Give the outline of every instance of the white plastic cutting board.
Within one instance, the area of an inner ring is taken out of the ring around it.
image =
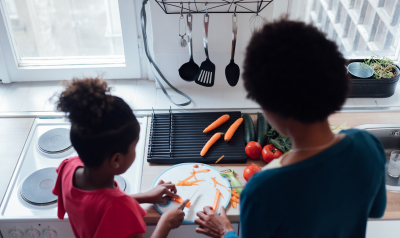
[[[196,213],[203,210],[204,206],[212,206],[213,204],[216,193],[216,188],[218,188],[224,197],[220,197],[217,209],[217,213],[220,214],[220,206],[228,207],[231,195],[226,189],[230,188],[230,184],[228,180],[220,175],[218,170],[208,165],[203,164],[198,164],[199,168],[192,167],[197,163],[183,163],[171,167],[160,174],[153,183],[153,187],[155,187],[161,179],[165,182],[170,181],[175,184],[178,183],[178,180],[183,180],[190,176],[193,169],[197,171],[205,169],[210,169],[209,172],[196,173],[197,180],[204,179],[203,181],[196,183],[199,185],[187,186],[176,186],[178,195],[184,200],[191,197],[195,191],[196,193],[191,200],[191,205],[188,209],[186,206],[184,210],[185,214],[183,224],[193,224],[197,217]],[[154,204],[155,208],[162,214],[170,209],[178,207],[179,203],[171,201],[167,205],[159,204]],[[227,187],[225,188],[217,184],[214,189],[214,183],[211,178],[215,177],[218,182]],[[192,177],[189,181],[196,181]],[[200,186],[200,190],[196,191]]]

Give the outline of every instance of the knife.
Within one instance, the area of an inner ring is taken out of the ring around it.
[[[192,195],[189,199],[191,200],[200,188],[200,186]],[[187,206],[185,206],[181,209],[184,210],[184,208]]]

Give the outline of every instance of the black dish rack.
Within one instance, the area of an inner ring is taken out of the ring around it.
[[[218,163],[246,163],[247,159],[245,152],[245,145],[243,123],[237,130],[232,138],[229,142],[225,142],[223,138],[220,139],[212,146],[204,157],[199,154],[205,144],[215,133],[220,132],[225,133],[228,129],[241,115],[241,111],[221,112],[191,113],[177,113],[173,114],[171,109],[169,113],[157,114],[153,112],[149,137],[147,161],[151,163],[164,164],[174,164],[187,162],[200,163],[207,163],[214,164],[222,155],[226,156]],[[203,133],[203,130],[210,124],[224,114],[228,114],[230,118],[227,122],[211,132]]]

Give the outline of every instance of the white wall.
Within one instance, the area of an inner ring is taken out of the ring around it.
[[[181,79],[178,72],[179,67],[189,60],[189,52],[188,47],[181,48],[178,43],[180,38],[178,34],[179,14],[165,14],[155,1],[149,1],[151,12],[154,44],[153,42],[155,58],[159,67],[168,80],[175,86],[179,88],[188,88],[199,86],[193,82],[188,83]],[[214,87],[230,87],[227,83],[225,76],[225,67],[229,64],[232,40],[232,35],[231,31],[232,27],[232,14],[210,14],[209,33],[209,51],[210,59],[216,66],[216,75]],[[235,62],[241,67],[243,61],[245,50],[251,36],[249,25],[249,19],[253,14],[238,14],[238,32],[235,57]],[[204,14],[193,14],[193,31],[192,35],[193,41],[193,45],[194,61],[200,66],[201,62],[206,59],[203,46],[203,20]],[[287,13],[288,7],[288,1],[282,0],[273,2],[259,14],[270,21],[282,13]],[[242,86],[240,81],[237,86]]]

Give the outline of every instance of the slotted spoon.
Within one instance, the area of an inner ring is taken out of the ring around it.
[[[204,18],[204,33],[203,40],[206,57],[207,57],[205,61],[203,61],[200,67],[198,75],[194,78],[196,78],[195,83],[207,87],[211,87],[214,85],[215,73],[215,65],[210,61],[208,53],[208,35],[209,19],[209,15],[205,13]]]

